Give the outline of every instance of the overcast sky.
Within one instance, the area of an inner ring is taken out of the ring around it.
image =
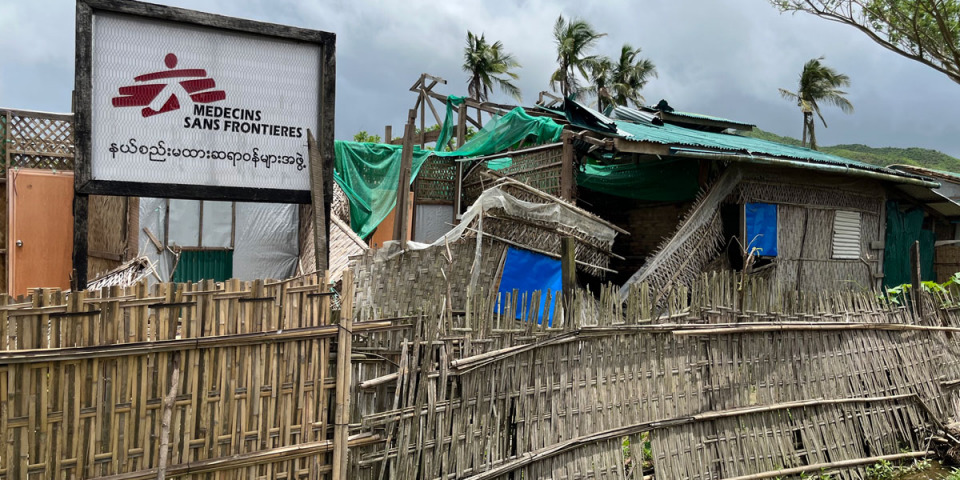
[[[158,2],[208,12],[329,31],[337,34],[337,138],[348,139],[360,129],[379,134],[389,122],[397,133],[417,96],[408,90],[422,71],[448,79],[449,83],[436,89],[440,93],[466,95],[466,77],[460,68],[466,30],[485,33],[489,40],[501,40],[522,64],[520,84],[526,105],[535,103],[539,91],[549,89],[548,77],[555,68],[555,49],[550,32],[557,15],[582,17],[607,34],[595,52],[615,56],[624,42],[643,48],[643,55],[655,62],[660,77],[652,80],[643,93],[650,104],[664,98],[678,110],[710,114],[752,123],[781,135],[801,136],[801,114],[795,105],[779,97],[778,87],[794,90],[804,61],[824,54],[827,64],[850,76],[849,97],[856,111],[849,116],[830,106],[823,109],[829,128],[817,127],[819,144],[862,143],[874,146],[927,147],[960,157],[960,86],[931,69],[885,50],[851,28],[806,15],[781,15],[764,0],[627,0],[595,2],[534,0],[511,2],[497,0],[376,2],[356,0],[337,1],[301,0],[165,0]],[[0,106],[68,113],[73,84],[75,3],[68,0],[0,0]],[[498,92],[491,100],[512,102]]]

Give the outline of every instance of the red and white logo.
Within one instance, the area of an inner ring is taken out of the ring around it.
[[[119,96],[112,98],[113,107],[143,107],[141,113],[144,118],[171,111],[178,110],[188,96],[195,103],[211,103],[224,100],[226,95],[224,90],[213,90],[217,87],[214,79],[208,77],[205,69],[177,69],[178,58],[172,53],[168,53],[163,60],[168,70],[140,75],[134,78],[134,82],[154,82],[152,83],[140,83],[119,88]]]

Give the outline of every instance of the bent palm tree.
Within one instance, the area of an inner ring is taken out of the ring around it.
[[[577,70],[582,76],[587,77],[587,67],[593,62],[597,60],[596,56],[586,55],[599,39],[606,34],[596,32],[591,25],[582,19],[576,18],[566,21],[561,14],[555,23],[553,34],[557,49],[558,68],[550,77],[551,88],[555,91],[559,88],[562,95],[566,97],[577,92],[579,87],[576,75]]]
[[[630,103],[637,105],[643,104],[644,100],[640,92],[648,82],[650,77],[657,77],[656,66],[648,59],[638,59],[641,49],[626,44],[621,47],[620,55],[616,62],[606,57],[597,58],[590,63],[590,80],[592,85],[588,90],[597,96],[598,110],[602,111],[609,106],[626,106]]]
[[[849,77],[821,63],[824,57],[810,59],[804,66],[796,93],[780,88],[780,93],[783,98],[796,102],[803,113],[803,130],[802,145],[806,147],[808,132],[810,139],[810,148],[817,149],[814,125],[813,113],[817,114],[826,129],[827,125],[821,113],[819,103],[831,104],[838,107],[845,113],[853,113],[853,105],[843,96],[847,93],[839,88],[850,86]]]
[[[510,70],[521,66],[513,56],[505,51],[500,41],[491,44],[487,43],[483,34],[477,36],[467,31],[467,44],[464,50],[464,61],[462,69],[470,74],[468,82],[468,94],[473,98],[479,101],[486,101],[495,83],[502,91],[519,101],[521,100],[521,90],[511,81],[518,79],[518,75]]]

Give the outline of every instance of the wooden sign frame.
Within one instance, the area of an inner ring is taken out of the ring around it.
[[[311,192],[303,190],[264,189],[260,188],[94,180],[91,175],[91,136],[92,94],[93,18],[98,12],[114,13],[223,30],[316,44],[321,51],[318,116],[316,137],[323,173],[323,207],[328,219],[332,199],[334,150],[335,86],[336,69],[335,54],[336,37],[333,33],[230,17],[128,0],[76,0],[76,57],[74,102],[75,118],[75,173],[73,280],[73,288],[84,288],[86,284],[87,252],[87,207],[88,195],[108,195],[125,196],[306,204],[311,203]]]

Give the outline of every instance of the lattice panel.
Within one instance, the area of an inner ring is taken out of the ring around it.
[[[415,193],[418,203],[453,204],[456,172],[457,172],[456,161],[444,158],[431,157],[422,166],[415,183]]]
[[[16,111],[9,111],[9,123],[4,130],[5,146],[11,167],[64,170],[73,170],[75,152],[73,118],[71,114],[50,114]],[[2,112],[5,119],[8,112]]]

